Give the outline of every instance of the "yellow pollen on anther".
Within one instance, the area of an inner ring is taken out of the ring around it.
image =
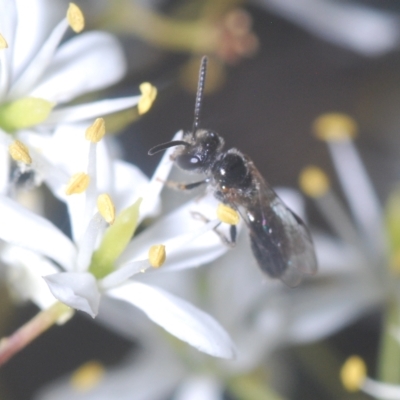
[[[311,197],[316,198],[321,197],[327,193],[330,187],[330,182],[328,177],[323,170],[318,167],[314,166],[310,166],[303,169],[300,174],[299,179],[299,184],[302,191],[307,195]]]
[[[166,255],[165,246],[163,245],[153,245],[149,250],[148,256],[149,258],[149,262],[152,267],[157,268],[161,267],[164,263],[166,259]]]
[[[105,127],[105,123],[103,118],[97,118],[92,125],[87,128],[85,134],[85,138],[90,141],[94,143],[96,143],[100,141],[104,136],[106,131]]]
[[[14,140],[9,146],[9,151],[10,155],[15,161],[22,162],[26,164],[31,164],[32,160],[30,156],[28,148],[21,142],[18,140]]]
[[[84,364],[74,371],[71,377],[70,382],[72,387],[77,391],[84,392],[94,388],[100,383],[105,373],[105,368],[100,362],[96,361],[89,361]]]
[[[80,173],[74,174],[70,179],[70,180],[65,191],[66,195],[79,194],[84,192],[87,188],[90,182],[90,178],[88,174],[82,172]]]
[[[105,193],[98,196],[97,201],[97,207],[99,211],[99,212],[107,223],[112,224],[114,224],[113,223],[115,219],[115,206],[111,198],[108,194]]]
[[[0,34],[0,49],[3,49],[8,48],[8,44],[4,37]]]
[[[347,360],[342,367],[340,372],[340,376],[343,386],[350,392],[355,392],[360,390],[365,379],[367,373],[366,366],[364,362],[361,357],[357,356],[350,356]]]
[[[223,222],[232,225],[236,225],[239,223],[240,219],[238,212],[230,207],[224,204],[220,203],[217,208],[217,217]]]
[[[138,109],[139,115],[141,115],[147,112],[151,107],[157,95],[157,88],[149,83],[147,82],[143,82],[139,87],[140,91],[142,95],[139,101],[138,105]]]
[[[69,6],[67,12],[67,18],[69,25],[73,31],[77,33],[81,32],[84,28],[85,22],[83,13],[77,5],[73,3],[69,3]]]
[[[340,141],[346,139],[354,138],[356,136],[358,128],[357,129],[357,124],[354,119],[349,116],[345,114],[339,113],[328,113],[320,116],[314,121],[313,126],[313,130],[316,137],[322,140],[327,141]]]

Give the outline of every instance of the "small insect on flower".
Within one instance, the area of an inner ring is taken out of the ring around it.
[[[303,221],[288,208],[266,182],[251,160],[237,149],[223,150],[224,142],[223,138],[214,131],[199,128],[200,114],[206,75],[207,57],[202,57],[195,106],[193,129],[184,133],[182,140],[176,140],[158,145],[149,150],[149,156],[171,147],[177,146],[172,158],[177,166],[186,171],[205,174],[205,180],[187,184],[179,184],[178,188],[189,190],[204,184],[209,185],[215,197],[220,201],[238,211],[248,228],[253,253],[262,271],[272,278],[279,278],[290,287],[299,284],[304,274],[314,274],[317,270],[317,263],[311,236]],[[236,226],[232,225],[230,230],[231,242],[235,243],[236,233]]]

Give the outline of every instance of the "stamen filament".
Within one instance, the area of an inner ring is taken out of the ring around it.
[[[340,238],[347,243],[351,244],[360,250],[361,255],[365,253],[365,246],[360,239],[358,232],[352,221],[352,220],[339,200],[332,191],[328,191],[323,197],[314,198],[315,203],[326,220],[329,225]]]
[[[380,255],[386,250],[381,208],[375,192],[355,147],[351,140],[344,140],[339,142],[328,142],[328,148],[331,154],[337,173],[339,179],[353,215],[361,231],[366,237],[368,241],[368,245],[375,249],[374,253]]]
[[[76,272],[83,272],[87,270],[90,263],[93,252],[94,251],[97,239],[104,230],[106,226],[106,224],[104,220],[100,214],[96,213],[92,218],[89,223],[86,230],[78,244],[78,251],[76,265]]]
[[[0,77],[0,99],[1,101],[7,92],[8,88],[8,86],[10,81],[9,77],[10,73],[9,67],[9,63],[7,63],[7,57],[10,56],[6,54],[6,51],[0,51],[0,72],[1,70]]]
[[[213,229],[217,227],[221,222],[219,219],[215,219],[206,223],[198,229],[190,233],[181,235],[169,240],[165,244],[167,251],[168,249],[168,254],[172,254],[174,251],[178,251],[187,244],[193,241],[204,234]]]
[[[101,289],[107,290],[113,287],[117,286],[121,284],[131,277],[139,273],[143,272],[149,268],[150,268],[149,259],[144,259],[146,260],[135,261],[127,263],[122,266],[118,269],[112,272],[100,280],[99,279],[98,284]]]
[[[140,99],[140,96],[132,96],[129,97],[113,99],[109,99],[96,101],[86,104],[64,107],[57,110],[53,111],[46,121],[47,124],[56,124],[62,122],[75,122],[95,118],[99,115],[103,115],[103,116],[129,108],[137,105]]]
[[[156,169],[151,178],[148,186],[146,191],[143,196],[143,199],[141,207],[142,212],[138,222],[140,222],[146,214],[147,210],[151,210],[155,208],[155,202],[158,199],[161,192],[165,185],[165,181],[166,181],[173,165],[170,157],[174,150],[174,148],[170,148],[165,151]],[[178,131],[174,136],[171,141],[181,140],[183,135],[183,131]]]
[[[398,400],[400,397],[400,386],[376,381],[370,378],[366,377],[362,386],[361,390],[366,393],[373,397],[386,400]]]

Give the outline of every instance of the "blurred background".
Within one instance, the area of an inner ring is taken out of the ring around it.
[[[150,177],[160,156],[148,157],[147,152],[152,146],[170,139],[177,130],[191,128],[200,57],[205,54],[209,57],[206,93],[202,108],[201,127],[214,129],[224,137],[227,148],[236,147],[250,156],[270,185],[297,189],[300,170],[310,164],[318,165],[327,173],[337,194],[343,197],[326,145],[312,135],[312,122],[323,113],[338,112],[350,115],[360,126],[356,146],[383,205],[400,174],[400,112],[400,6],[397,1],[359,0],[260,0],[246,1],[224,0],[78,0],[78,4],[86,15],[86,30],[101,29],[114,33],[121,40],[128,62],[128,73],[124,80],[106,92],[96,95],[111,97],[138,93],[138,85],[146,80],[158,87],[158,97],[152,109],[139,120],[132,122],[122,114],[115,122],[121,130],[116,139],[122,144],[124,158],[137,165]],[[85,362],[96,359],[108,368],[119,365],[136,347],[135,341],[122,337],[78,313],[66,326],[52,328],[0,369],[0,398],[14,400],[31,399],[50,382],[70,374]],[[300,346],[282,347],[275,356],[276,363],[269,364],[279,390],[287,376],[293,389],[281,398],[309,399],[368,398],[360,394],[350,396],[344,392],[337,376],[324,370],[325,352],[327,345],[341,363],[352,353],[362,354],[368,365],[370,374],[374,374],[381,328],[382,309],[375,307],[325,339]],[[8,335],[38,311],[32,304],[12,306],[4,293],[2,297],[1,336]],[[330,229],[310,201],[306,206],[311,224],[329,233]],[[227,390],[226,399],[241,398]],[[174,390],[169,395],[155,399],[172,398]],[[132,387],[132,399],[136,398]]]

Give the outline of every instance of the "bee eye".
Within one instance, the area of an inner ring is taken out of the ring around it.
[[[189,154],[182,154],[176,158],[176,163],[177,163],[179,167],[185,170],[193,170],[200,167],[201,163],[201,159],[197,156],[196,156]]]

